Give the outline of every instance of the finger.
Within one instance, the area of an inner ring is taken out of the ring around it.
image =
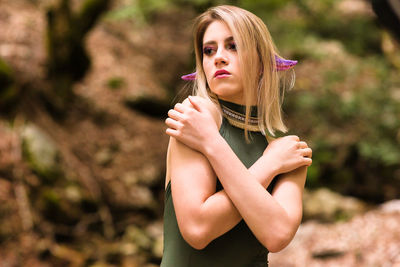
[[[296,141],[300,141],[299,137],[295,135],[288,135],[290,136],[286,136]]]
[[[170,109],[168,112],[168,116],[173,119],[179,121],[181,118],[181,113],[173,109]]]
[[[188,98],[190,102],[197,111],[201,112],[201,108],[200,104],[199,104],[197,99],[195,97],[189,96]]]
[[[310,166],[312,163],[312,159],[307,157],[303,158],[304,165],[306,166]]]
[[[178,135],[178,131],[175,130],[170,128],[167,128],[165,132],[166,132],[166,134],[172,137],[176,138]]]
[[[175,130],[176,130],[180,129],[181,125],[179,122],[173,119],[169,118],[168,117],[165,121],[165,124],[169,127]]]
[[[309,148],[303,148],[305,149],[301,149],[300,152],[303,157],[306,157],[311,158],[312,156],[312,150]]]
[[[306,142],[302,141],[300,141],[299,143],[298,141],[299,147],[300,148],[304,149],[302,148],[308,148],[308,146]]]
[[[179,111],[177,112],[183,113],[186,109],[184,108],[186,108],[183,104],[179,103],[178,103],[174,106],[174,110]]]

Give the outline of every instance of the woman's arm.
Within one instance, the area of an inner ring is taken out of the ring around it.
[[[242,218],[224,190],[216,192],[216,177],[215,173],[204,155],[188,147],[174,138],[170,138],[170,155],[168,165],[170,170],[172,195],[178,224],[182,235],[187,242],[193,247],[197,249],[202,249],[213,240],[233,228]],[[253,174],[253,178],[265,188],[269,185],[275,174],[265,161],[266,157],[262,157],[249,169]]]
[[[291,239],[298,226],[296,223],[302,215],[297,213],[288,215],[287,211],[296,210],[292,208],[298,206],[299,198],[279,198],[279,201],[269,194],[261,184],[255,180],[252,172],[247,170],[228,145],[219,134],[209,134],[216,131],[199,128],[199,124],[203,128],[207,126],[207,118],[198,115],[208,115],[203,111],[196,114],[192,114],[192,118],[197,115],[195,124],[190,125],[191,120],[183,117],[174,119],[183,124],[180,125],[175,122],[167,122],[172,129],[167,130],[171,136],[175,136],[196,149],[200,151],[205,155],[215,171],[224,187],[226,192],[241,215],[245,220],[256,236],[270,251],[277,251]],[[293,170],[294,168],[288,168],[288,164],[281,163],[289,163],[293,166],[293,160],[297,162],[297,167],[311,164],[311,159],[306,159],[304,149],[299,149],[290,154],[280,153],[274,155],[284,156],[274,162],[282,165],[279,169],[283,172]],[[274,140],[275,146],[275,151],[284,149],[290,146],[278,146]],[[182,114],[193,112],[193,110],[181,110]],[[297,177],[302,175],[295,173],[289,177]],[[302,192],[302,187],[297,186],[297,191]],[[270,158],[269,163],[273,162],[274,157]],[[268,153],[265,155],[270,155],[274,153]],[[296,154],[297,157],[292,156]]]
[[[274,250],[279,251],[287,246],[293,238],[301,222],[302,216],[302,201],[303,191],[305,183],[307,171],[307,167],[304,166],[288,173],[281,175],[274,188],[272,195],[276,201],[280,204],[287,214],[288,218],[287,218],[289,225],[289,232],[284,236],[280,239],[280,243],[276,243]]]
[[[168,149],[167,163],[169,175],[171,179],[171,186],[174,205],[179,227],[183,237],[190,245],[198,249],[204,248],[209,243],[216,238],[233,228],[242,218],[224,190],[216,192],[216,175],[205,156],[173,138],[170,138],[170,143]],[[277,170],[267,162],[269,158],[265,155],[257,160],[248,170],[254,174],[254,178],[266,189],[276,174]],[[220,124],[220,113],[211,103],[203,102],[203,105],[207,107],[213,115],[213,119],[216,125]],[[185,101],[185,105],[190,105],[189,101]]]
[[[277,188],[272,195],[263,187],[252,178],[252,174],[245,167],[236,157],[230,147],[222,140],[218,138],[206,150],[206,156],[224,188],[225,191],[237,209],[240,214],[259,241],[272,252],[277,252],[284,248],[290,241],[297,230],[302,214],[301,206],[302,202],[302,192],[306,175],[306,166],[283,175],[283,178],[279,180]]]

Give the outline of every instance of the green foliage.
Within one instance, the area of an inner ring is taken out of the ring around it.
[[[125,19],[132,18],[143,20],[143,16],[140,9],[139,9],[137,5],[130,5],[114,10],[110,11],[106,16],[107,19],[116,20],[121,20]]]
[[[288,113],[293,131],[308,139],[313,149],[313,166],[309,169],[308,186],[328,185],[345,193],[350,193],[365,197],[373,197],[379,199],[389,198],[380,186],[373,188],[377,181],[381,186],[385,184],[395,186],[397,180],[393,171],[400,168],[400,155],[399,137],[400,121],[400,99],[392,97],[399,89],[400,79],[396,77],[397,70],[392,69],[382,57],[369,56],[368,58],[352,58],[349,64],[341,64],[339,59],[335,62],[319,62],[320,68],[309,76],[319,75],[320,81],[317,86],[309,81],[310,86],[302,91],[295,91],[288,96],[285,109]],[[366,186],[370,189],[363,192],[358,191],[357,186]],[[301,84],[310,77],[297,77]]]
[[[50,184],[54,184],[58,179],[62,178],[62,173],[60,165],[61,157],[60,153],[52,140],[37,127],[33,125],[26,125],[22,132],[22,153],[25,160],[33,171],[41,178],[43,182]]]
[[[133,19],[140,22],[146,22],[147,20],[152,14],[168,8],[172,5],[170,0],[152,0],[144,1],[141,0],[137,1],[133,1],[125,6],[121,8],[108,12],[107,18],[115,20],[129,19]]]
[[[11,68],[0,58],[0,105],[3,109],[6,105],[12,104],[15,99],[16,99],[18,92],[17,88],[15,86],[15,80],[13,72]]]
[[[209,0],[131,0],[131,2],[124,6],[115,10],[110,11],[107,16],[107,18],[114,20],[132,19],[136,22],[142,23],[146,22],[147,23],[151,22],[152,16],[169,10],[178,8],[185,9],[190,9],[198,11],[196,12],[201,12],[212,6],[224,4],[232,4],[238,1]]]
[[[113,89],[113,90],[122,88],[125,84],[125,82],[124,78],[120,77],[112,77],[114,78],[110,78],[107,82],[107,86],[111,89]]]
[[[11,69],[0,57],[0,86],[3,87],[10,85],[13,81],[13,74]]]
[[[61,200],[59,196],[54,190],[48,189],[43,191],[43,199],[46,205],[47,206],[53,208],[51,209],[56,209],[58,208],[60,204],[60,200]]]

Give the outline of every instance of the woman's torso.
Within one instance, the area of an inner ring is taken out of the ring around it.
[[[268,251],[256,238],[243,220],[228,232],[212,241],[208,246],[201,250],[197,250],[191,247],[181,236],[177,222],[172,199],[171,186],[168,181],[165,194],[164,225],[164,253],[161,265],[163,267],[223,267],[227,266],[232,267],[246,267],[267,266],[267,259]],[[245,143],[244,130],[234,126],[224,117],[220,127],[220,133],[244,165],[248,168],[262,155],[268,143],[265,137],[259,132],[249,132],[249,143]],[[243,106],[220,100],[220,103],[231,110],[243,113]],[[217,191],[222,189],[222,185],[217,181]],[[273,185],[272,183],[267,190],[271,192]]]

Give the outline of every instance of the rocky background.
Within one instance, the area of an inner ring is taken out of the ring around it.
[[[304,220],[294,240],[286,249],[270,256],[270,266],[400,266],[400,172],[400,58],[399,45],[395,38],[380,26],[368,2],[360,0],[322,1],[303,0],[299,1],[206,1],[164,0],[160,1],[94,0],[79,1],[67,0],[0,0],[0,266],[158,266],[162,255],[162,220],[164,189],[165,158],[168,139],[164,133],[166,110],[185,95],[180,75],[193,71],[193,57],[191,45],[191,23],[196,14],[215,4],[228,3],[239,5],[256,13],[267,23],[283,56],[301,61],[296,68],[297,81],[294,89],[286,94],[285,111],[290,131],[307,140],[314,150],[313,165],[309,170],[304,202]]]

